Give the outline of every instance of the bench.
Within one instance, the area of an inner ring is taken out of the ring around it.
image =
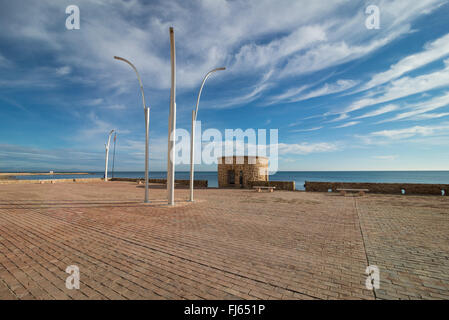
[[[347,192],[353,193],[357,193],[361,196],[364,196],[366,192],[369,192],[369,189],[337,189],[337,191],[339,191],[341,195],[345,196]]]
[[[262,189],[266,189],[270,192],[273,192],[276,187],[264,186],[253,186],[254,190],[255,188],[257,192],[261,192]]]

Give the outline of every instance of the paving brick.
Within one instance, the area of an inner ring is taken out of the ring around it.
[[[376,298],[397,299],[419,298],[442,299],[449,296],[449,276],[443,262],[448,261],[448,213],[449,201],[440,201],[436,209],[432,197],[410,197],[411,201],[403,201],[404,197],[369,195],[363,198],[341,197],[327,194],[277,191],[273,193],[258,193],[251,190],[213,189],[196,189],[196,202],[188,203],[188,189],[176,189],[177,204],[173,207],[166,206],[166,191],[155,186],[150,189],[150,204],[142,204],[144,188],[128,182],[78,184],[70,183],[50,184],[0,185],[0,299],[375,299],[374,293],[365,288],[365,269],[368,264],[377,264],[381,270],[381,286]],[[65,289],[65,267],[76,264],[80,270],[80,290]]]

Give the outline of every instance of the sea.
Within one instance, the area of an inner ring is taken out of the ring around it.
[[[269,176],[269,180],[276,181],[295,181],[296,190],[304,190],[304,181],[346,182],[366,182],[389,183],[414,183],[437,184],[449,184],[449,171],[281,171]],[[17,176],[16,179],[21,180],[56,179],[79,178],[102,178],[105,172],[88,172],[88,175],[73,175],[69,174],[47,175]],[[208,180],[208,186],[213,188],[218,186],[217,171],[197,171],[195,174],[195,179],[200,180]],[[108,177],[127,178],[144,178],[144,172],[117,171],[113,173],[109,172]],[[181,171],[175,173],[175,179],[189,179],[189,171]],[[166,178],[166,172],[162,171],[152,172],[149,173],[150,178]]]

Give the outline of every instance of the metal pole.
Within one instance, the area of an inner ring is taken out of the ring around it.
[[[192,115],[191,134],[191,138],[190,167],[190,201],[194,202],[194,196],[193,192],[194,184],[194,152],[195,132],[195,123],[196,119],[195,110],[192,110]]]
[[[123,61],[131,66],[135,72],[137,76],[139,83],[142,96],[142,101],[145,114],[146,145],[145,146],[145,181],[146,179],[145,188],[145,197],[144,202],[147,203],[149,202],[148,197],[149,190],[148,183],[149,160],[149,118],[150,108],[146,106],[145,98],[143,89],[143,85],[139,74],[135,66],[129,61],[123,58],[116,56],[114,56],[114,60],[115,59]]]
[[[115,162],[116,146],[116,132],[114,135],[114,146],[113,157],[112,172],[112,178],[114,178],[114,172]]]
[[[111,130],[108,137],[108,141],[106,145],[105,143],[106,154],[105,157],[105,175],[104,180],[105,182],[108,181],[108,155],[109,151],[110,143],[111,136],[114,131],[115,130]]]
[[[149,203],[149,128],[150,112],[149,108],[145,108],[145,125],[146,129],[145,150],[145,197],[144,201],[145,203]]]
[[[173,27],[170,27],[170,38],[171,60],[171,84],[170,107],[168,133],[168,158],[167,179],[167,183],[168,205],[174,205],[174,190],[175,168],[175,151],[176,123],[176,68],[175,45],[175,40]]]
[[[108,180],[107,173],[108,175],[108,148],[106,144],[105,145],[106,149],[105,153],[106,151],[105,158],[105,166],[104,181],[107,182]]]
[[[194,201],[193,197],[194,181],[194,145],[195,125],[198,111],[199,103],[203,87],[204,87],[205,82],[211,74],[217,71],[220,71],[225,70],[225,67],[221,67],[212,70],[207,73],[204,78],[200,87],[199,93],[198,94],[196,106],[195,110],[193,110],[192,115],[192,122],[191,141],[191,145],[190,152],[191,150],[190,159],[190,201]]]

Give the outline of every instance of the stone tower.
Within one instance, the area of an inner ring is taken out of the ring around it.
[[[220,157],[218,160],[218,185],[220,188],[227,187],[246,188],[249,186],[248,181],[268,181],[268,158],[256,156],[232,156],[230,157]]]

